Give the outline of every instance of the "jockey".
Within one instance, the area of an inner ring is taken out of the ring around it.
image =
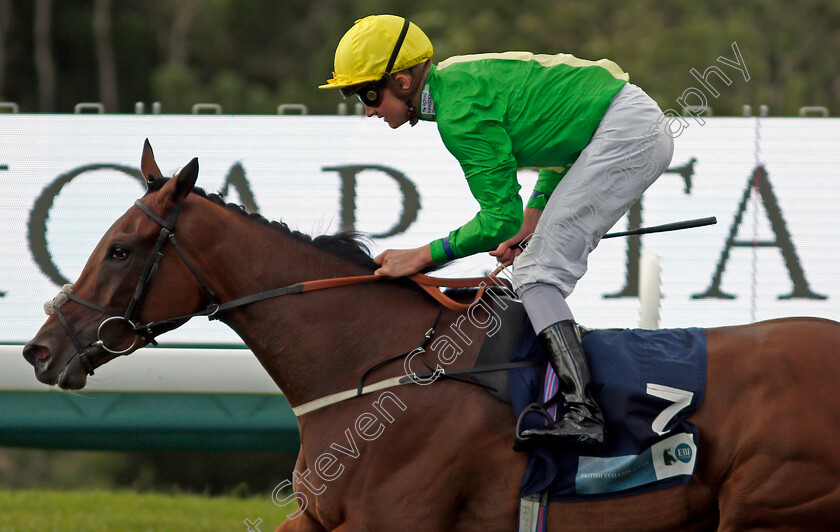
[[[461,165],[469,187],[482,209],[472,220],[442,238],[415,249],[385,251],[376,257],[376,274],[394,277],[410,275],[431,266],[487,250],[501,262],[513,260],[512,284],[522,302],[559,381],[559,396],[546,404],[562,400],[563,416],[544,429],[526,430],[516,436],[519,447],[548,440],[595,446],[604,442],[603,416],[590,391],[590,374],[576,323],[566,300],[587,268],[587,257],[604,235],[668,167],[673,153],[673,139],[661,109],[610,60],[587,61],[568,54],[536,55],[525,52],[455,56],[432,66],[433,46],[421,29],[400,16],[380,15],[359,19],[341,39],[336,50],[333,77],[319,88],[338,88],[345,98],[356,95],[366,107],[366,115],[381,117],[393,128],[420,120],[435,121],[444,144]],[[539,178],[524,209],[517,177],[518,168],[539,168]]]

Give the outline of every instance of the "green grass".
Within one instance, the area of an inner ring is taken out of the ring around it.
[[[194,495],[182,495],[144,494],[126,491],[83,490],[75,491],[25,490],[0,490],[0,532],[124,532],[190,532],[197,531],[246,532],[245,519],[253,521],[260,517],[259,531],[272,532],[293,508],[284,508],[273,504],[269,495],[249,498],[213,497]]]

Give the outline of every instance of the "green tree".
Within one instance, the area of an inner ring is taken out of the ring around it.
[[[313,113],[334,113],[341,96],[315,88],[330,76],[336,43],[355,20],[369,14],[393,13],[407,16],[426,31],[435,45],[435,61],[452,55],[511,50],[529,50],[541,53],[568,52],[587,59],[610,58],[620,65],[662,105],[672,106],[686,88],[697,84],[689,69],[702,71],[720,56],[732,57],[731,44],[736,41],[750,72],[749,83],[733,83],[710,103],[717,114],[740,114],[742,104],[769,105],[772,114],[794,114],[803,105],[825,105],[836,113],[840,108],[837,48],[840,43],[840,3],[834,0],[710,0],[700,3],[648,0],[625,2],[614,0],[479,0],[410,2],[406,0],[149,0],[61,0],[31,0],[19,2],[0,0],[0,90],[5,99],[17,101],[25,111],[53,108],[67,113],[76,102],[102,100],[110,111],[131,112],[135,101],[162,101],[164,112],[189,112],[193,103],[215,102],[234,113],[274,113],[280,103],[305,103]],[[109,72],[108,47],[113,57],[113,74]],[[49,87],[61,86],[61,91],[49,93]]]

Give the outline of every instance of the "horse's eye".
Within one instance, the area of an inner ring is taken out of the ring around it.
[[[129,251],[123,247],[117,246],[113,246],[110,253],[111,258],[118,260],[123,260],[127,259],[129,255]]]

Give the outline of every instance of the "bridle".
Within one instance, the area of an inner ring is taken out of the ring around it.
[[[93,346],[115,355],[124,355],[133,351],[140,340],[156,345],[155,337],[180,326],[193,317],[202,315],[212,317],[219,311],[219,306],[216,302],[216,294],[184,253],[175,237],[175,225],[183,204],[176,205],[166,219],[160,217],[138,199],[134,203],[140,210],[161,226],[160,233],[124,313],[119,313],[70,293],[66,294],[68,300],[75,302],[109,316],[98,325],[96,339],[85,347],[80,341],[77,334],[58,306],[53,311],[76,349],[76,354],[88,375],[93,375],[95,367],[87,351]],[[192,314],[146,324],[137,324],[137,320],[149,283],[156,272],[163,256],[163,249],[167,242],[171,243],[185,264],[209,297],[211,303],[203,310]],[[106,325],[123,322],[134,334],[134,339],[129,347],[122,349],[107,345],[103,335]]]
[[[109,316],[99,324],[95,340],[86,346],[81,343],[76,332],[61,311],[60,305],[56,305],[53,311],[76,349],[74,357],[78,357],[87,375],[94,375],[95,364],[87,350],[97,348],[114,355],[126,355],[133,351],[141,340],[148,344],[158,345],[155,339],[159,335],[179,327],[194,317],[206,316],[209,320],[218,319],[221,312],[271,298],[330,288],[378,281],[387,278],[375,275],[366,275],[301,282],[261,292],[223,303],[219,303],[214,292],[180,247],[175,235],[175,226],[184,202],[177,204],[165,219],[155,213],[139,199],[133,202],[142,212],[161,226],[160,233],[125,311],[120,313],[67,292],[67,299]],[[137,320],[149,283],[156,272],[163,256],[163,250],[167,242],[171,244],[207,295],[210,302],[205,309],[189,314],[138,325]],[[481,278],[453,279],[434,278],[419,273],[408,277],[446,307],[459,312],[466,312],[470,306],[481,298],[487,286],[499,283],[495,276],[505,266],[501,266],[490,276]],[[134,339],[129,347],[122,349],[107,345],[102,335],[106,324],[123,323],[134,333]],[[480,287],[474,299],[470,304],[456,302],[441,292],[438,287]]]

